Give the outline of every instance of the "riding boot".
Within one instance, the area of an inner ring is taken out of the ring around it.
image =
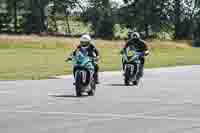
[[[122,60],[122,64],[123,76],[125,75],[125,62],[123,58]]]
[[[96,84],[97,84],[101,83],[99,81],[99,75],[98,74],[99,68],[98,64],[95,64],[95,68],[94,79]]]
[[[98,84],[100,83],[99,80],[98,72],[95,72],[94,77],[95,83]]]
[[[142,63],[139,67],[139,73],[138,74],[139,78],[142,78],[144,73],[144,65]]]
[[[76,85],[75,81],[76,79],[75,78],[75,74],[76,68],[73,68],[73,72],[74,80],[73,85]]]

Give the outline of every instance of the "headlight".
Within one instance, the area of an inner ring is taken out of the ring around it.
[[[135,53],[134,51],[128,51],[127,55],[129,56],[127,57],[132,57],[136,54]]]

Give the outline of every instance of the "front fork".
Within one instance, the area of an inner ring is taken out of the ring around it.
[[[82,79],[82,83],[84,83],[84,85],[87,81],[88,76],[87,78],[87,72],[85,71],[78,71],[76,72],[75,73],[75,81],[77,78],[78,72],[80,74]],[[92,73],[90,71],[90,79],[91,81],[91,77]]]
[[[86,85],[92,84],[90,83],[94,81],[94,71],[89,71],[89,73],[90,75],[87,75],[88,73],[87,71],[76,71],[75,74],[75,80],[77,80],[78,73],[79,75],[80,73],[81,79],[78,79],[82,81],[80,82],[85,85],[88,84]]]

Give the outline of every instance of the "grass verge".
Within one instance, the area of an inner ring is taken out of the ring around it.
[[[71,74],[72,68],[71,64],[64,62],[64,58],[79,44],[79,40],[74,38],[69,39],[63,38],[42,37],[32,36],[8,36],[0,36],[0,58],[1,62],[0,67],[0,80],[15,80],[34,79],[32,80],[40,79],[44,79],[50,76],[60,75],[67,74]],[[147,58],[145,67],[148,68],[163,67],[172,66],[189,65],[193,65],[200,64],[200,49],[190,47],[189,42],[185,41],[179,41],[175,42],[169,41],[159,41],[155,40],[153,41],[149,41],[148,43],[151,49],[151,55]],[[100,64],[101,71],[113,71],[121,69],[121,58],[119,54],[120,50],[125,43],[122,41],[111,41],[97,40],[96,44],[100,51],[102,56],[102,60]]]

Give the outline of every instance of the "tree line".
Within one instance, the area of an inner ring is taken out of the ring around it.
[[[114,1],[108,0],[88,0],[84,2],[81,0],[0,0],[0,33],[24,33],[28,34],[35,33],[54,33],[58,32],[58,25],[57,20],[61,19],[65,22],[66,32],[69,36],[71,33],[69,21],[69,18],[76,16],[76,18],[86,24],[90,24],[93,32],[95,36],[105,38],[112,38],[114,33],[114,25],[119,23],[121,27],[125,27],[131,29],[136,30],[144,34],[145,37],[156,37],[157,33],[161,33],[163,32],[170,35],[176,39],[183,39],[188,38],[190,39],[195,36],[200,38],[200,0],[123,0],[124,3],[121,5]]]

